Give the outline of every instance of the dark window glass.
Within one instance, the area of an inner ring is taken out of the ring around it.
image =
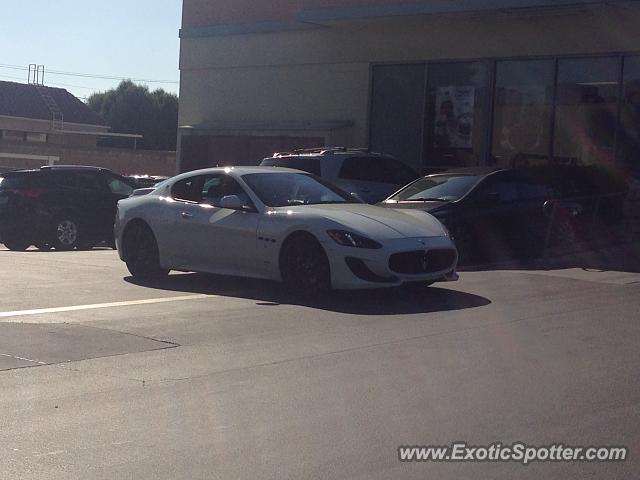
[[[174,184],[172,188],[172,197],[177,200],[196,202],[200,202],[202,198],[202,186],[204,182],[204,176],[193,176],[179,181]]]
[[[555,123],[554,160],[558,162],[585,164],[612,164],[617,112],[619,81],[619,59],[612,57],[597,58],[567,59],[559,59]]]
[[[412,169],[402,163],[402,162],[392,158],[382,158],[382,164],[386,174],[386,182],[402,186],[406,185],[417,178],[417,173]]]
[[[410,64],[406,65],[382,65],[373,67],[372,94],[370,124],[370,146],[373,151],[392,155],[415,168],[420,168],[423,139],[423,123],[425,100],[425,64]]]
[[[543,184],[537,183],[530,181],[523,181],[518,184],[519,198],[522,200],[529,200],[548,199],[554,196],[552,189],[548,186]]]
[[[381,162],[379,162],[377,157],[347,157],[344,161],[339,174],[340,178],[351,180],[361,181],[382,182],[386,181],[385,171]]]
[[[206,175],[200,175],[184,179],[175,183],[172,189],[173,199],[198,203],[204,203],[214,206],[219,207],[223,197],[231,195],[236,195],[240,198],[244,205],[253,206],[252,202],[244,190],[234,178],[224,174],[210,174]]]
[[[488,178],[480,185],[475,193],[475,198],[482,202],[487,200],[494,201],[498,201],[502,203],[509,203],[517,201],[519,198],[519,183],[513,176],[509,175],[497,174],[499,175],[493,175]]]
[[[399,161],[389,157],[367,156],[361,156],[359,157],[348,157],[344,161],[339,174],[340,178],[349,180],[364,181],[397,185],[404,185],[416,178],[417,174],[410,168]]]
[[[498,62],[496,68],[496,83],[492,148],[492,158],[495,164],[506,167],[546,163],[549,153],[555,64],[553,60],[532,60],[530,61],[508,61]]]
[[[52,183],[59,188],[77,190],[83,190],[95,192],[105,192],[107,187],[98,172],[90,172],[66,171],[62,170],[60,171],[53,171],[49,173]]]
[[[234,195],[238,196],[244,205],[249,206],[253,206],[249,197],[241,186],[234,178],[227,175],[210,175],[204,177],[200,202],[209,204],[215,206],[220,206],[222,199],[226,196]]]
[[[463,63],[429,64],[428,106],[426,122],[427,128],[426,143],[427,141],[425,167],[467,166],[479,165],[485,149],[487,128],[488,96],[488,65],[482,62],[467,62]]]
[[[624,58],[623,96],[621,104],[620,119],[620,129],[618,130],[617,157],[622,168],[637,177],[640,177],[640,56],[633,56]]]
[[[321,166],[320,159],[316,157],[303,157],[293,157],[271,158],[264,159],[261,164],[264,166],[273,166],[296,169],[304,171],[321,177]]]

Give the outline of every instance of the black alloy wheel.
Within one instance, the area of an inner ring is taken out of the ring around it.
[[[331,279],[329,262],[322,246],[312,235],[303,235],[285,242],[281,255],[280,266],[282,279],[289,292],[307,296],[313,296],[328,292],[331,288]]]
[[[125,246],[125,261],[128,269],[132,276],[138,278],[158,278],[167,275],[170,271],[161,267],[159,259],[159,252],[157,242],[150,228],[145,225],[140,224],[131,227],[127,233],[123,242]]]

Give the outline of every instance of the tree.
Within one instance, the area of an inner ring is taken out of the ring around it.
[[[176,150],[178,111],[178,96],[161,89],[151,92],[146,86],[134,84],[131,80],[125,80],[120,83],[117,88],[101,93],[97,93],[90,96],[87,102],[88,106],[102,117],[112,127],[110,132],[140,134],[144,137],[138,140],[138,149]],[[119,147],[129,147],[133,144],[131,139],[107,138],[100,143],[104,146]]]

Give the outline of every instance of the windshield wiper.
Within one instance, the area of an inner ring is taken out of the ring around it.
[[[400,201],[445,201],[445,199],[441,197],[420,197],[418,198],[410,198],[402,200]]]

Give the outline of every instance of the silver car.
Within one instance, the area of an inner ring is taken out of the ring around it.
[[[390,156],[366,151],[366,150],[339,147],[303,150],[294,150],[293,152],[277,153],[263,160],[260,166],[270,166],[290,168],[301,170],[311,173],[328,181],[349,193],[355,194],[364,201],[368,203],[375,203],[380,202],[399,189],[417,178],[418,174],[402,162]]]

